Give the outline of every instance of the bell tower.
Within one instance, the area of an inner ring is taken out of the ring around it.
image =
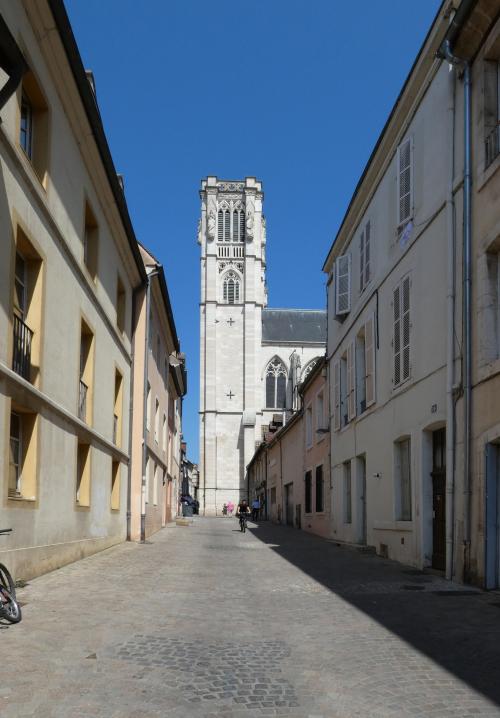
[[[266,242],[265,219],[262,213],[263,192],[261,182],[253,177],[232,181],[210,176],[201,182],[201,216],[198,227],[198,240],[201,250],[200,365],[200,510],[205,515],[220,515],[224,504],[246,498],[245,469],[253,455],[260,428],[262,409],[261,384],[259,379],[262,332],[262,309],[268,303],[265,276],[265,246]]]

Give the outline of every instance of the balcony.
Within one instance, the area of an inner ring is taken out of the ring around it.
[[[13,370],[25,379],[30,381],[31,369],[31,348],[33,335],[33,331],[16,315],[14,315],[13,330],[13,359],[12,366]]]
[[[486,168],[492,163],[499,153],[500,149],[500,125],[497,125],[485,140],[485,166]]]
[[[87,398],[88,386],[80,379],[79,386],[79,391],[78,412],[78,416],[82,421],[86,421],[87,413]]]
[[[234,259],[240,259],[244,258],[244,246],[240,245],[223,244],[217,246],[217,255],[219,258]]]

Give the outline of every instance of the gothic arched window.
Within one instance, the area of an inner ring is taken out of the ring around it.
[[[241,280],[235,272],[230,271],[224,276],[223,283],[223,300],[225,303],[232,304],[239,303],[240,299],[240,292]]]
[[[241,209],[235,209],[233,212],[233,218],[232,237],[233,241],[243,242],[245,238],[245,212]]]
[[[278,357],[274,357],[268,365],[266,372],[266,408],[286,408],[286,393],[287,373],[285,365]]]
[[[218,212],[218,241],[229,241],[231,234],[231,214],[229,210],[225,208],[221,208]]]
[[[316,364],[318,360],[318,357],[316,357],[310,361],[305,367],[302,373],[302,375],[301,380],[304,381],[310,373]]]

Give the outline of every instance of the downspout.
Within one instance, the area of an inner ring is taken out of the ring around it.
[[[156,265],[155,269],[147,273],[146,298],[146,315],[145,330],[144,353],[143,399],[143,428],[142,467],[141,496],[140,542],[145,543],[146,504],[146,472],[147,450],[147,407],[148,395],[147,397],[149,346],[149,333],[150,329],[149,322],[151,298],[151,278],[158,274],[158,270],[161,265]]]
[[[472,321],[471,308],[471,249],[472,227],[471,207],[472,191],[471,166],[471,68],[468,61],[453,55],[451,40],[447,37],[443,43],[438,54],[454,66],[463,68],[464,96],[464,166],[463,189],[463,325],[464,345],[463,380],[464,402],[464,461],[463,494],[464,499],[463,516],[464,525],[463,534],[463,580],[467,580],[470,557],[471,497],[471,483],[470,479],[471,463],[471,401],[472,395],[471,370],[472,348],[471,325]],[[455,36],[460,26],[455,15],[452,35]],[[462,4],[470,10],[475,3],[470,1]]]
[[[446,202],[447,250],[447,269],[448,273],[447,292],[447,361],[446,420],[446,517],[445,521],[446,541],[445,557],[446,555],[445,573],[446,579],[452,580],[453,576],[454,550],[454,530],[455,498],[454,494],[455,466],[455,415],[454,374],[455,302],[455,213],[453,189],[455,166],[454,146],[455,140],[455,73],[450,69],[448,80],[448,110],[449,126],[448,130],[449,148],[448,156],[449,164],[449,179]]]
[[[134,288],[132,297],[131,344],[131,374],[130,385],[129,408],[129,461],[127,477],[127,501],[126,524],[126,540],[131,541],[131,502],[132,480],[132,455],[133,433],[133,417],[134,403],[133,399],[134,391],[135,361],[136,363],[135,350],[135,340],[134,336],[136,323],[136,304],[138,292],[144,287],[144,283]]]

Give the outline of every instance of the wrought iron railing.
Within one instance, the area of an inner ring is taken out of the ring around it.
[[[14,315],[13,330],[13,358],[12,367],[14,371],[29,381],[31,372],[31,350],[33,331],[16,315]]]
[[[500,151],[500,125],[497,125],[490,134],[486,137],[485,142],[485,167],[488,167],[498,155]]]
[[[78,412],[78,416],[82,421],[86,421],[87,415],[87,398],[88,386],[80,379],[79,386],[79,393]]]

